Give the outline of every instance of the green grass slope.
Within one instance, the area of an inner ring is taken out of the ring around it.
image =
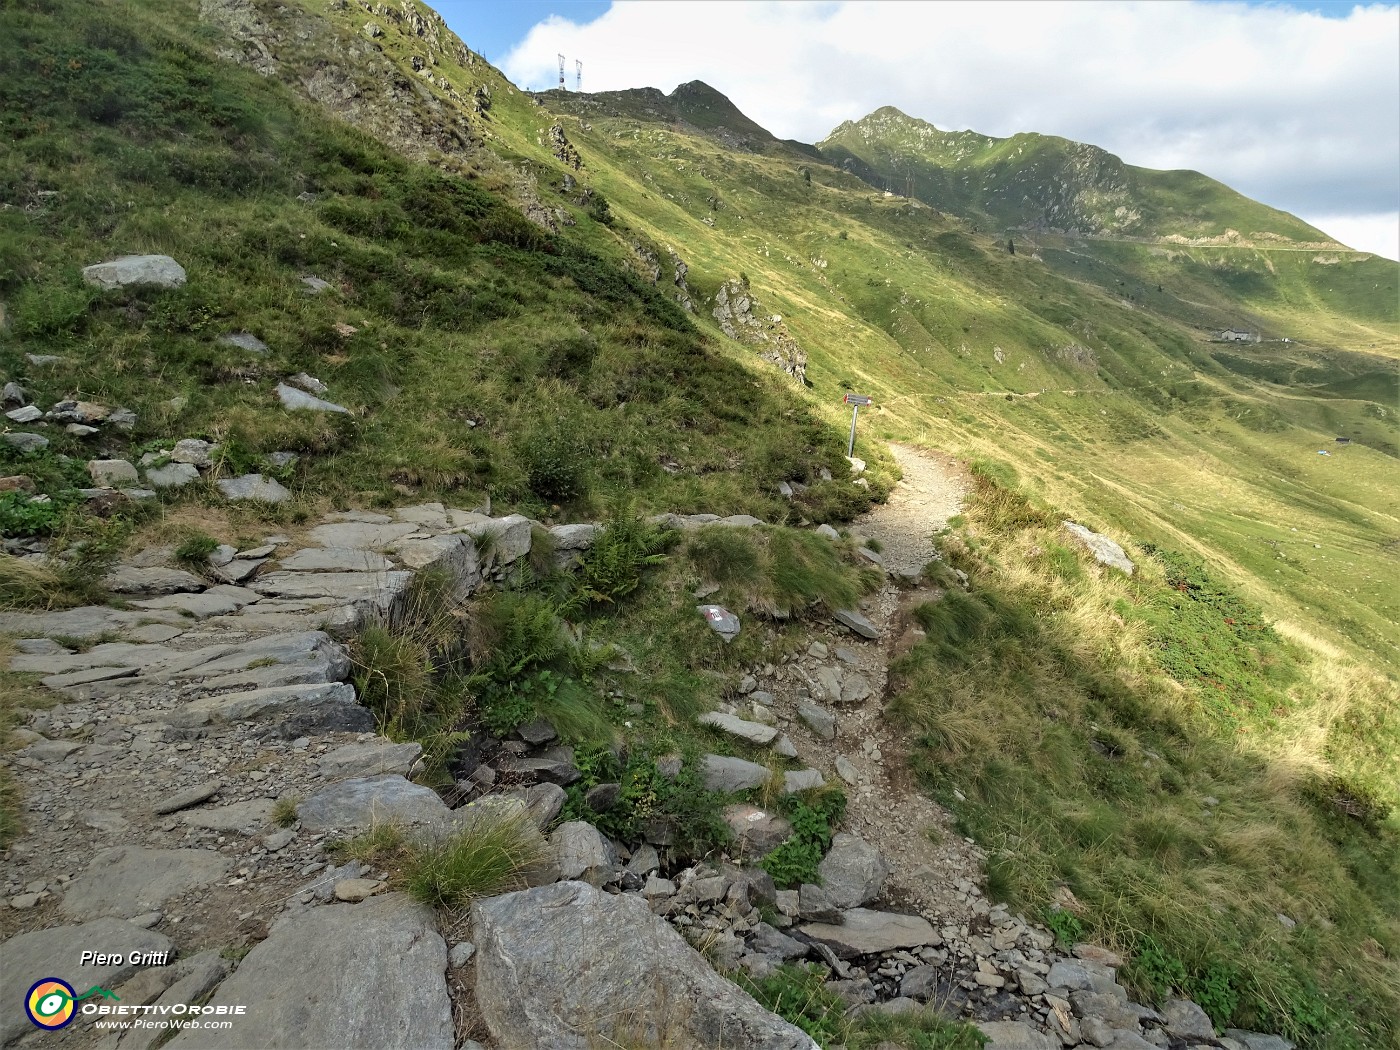
[[[36,477],[59,505],[74,498],[88,457],[137,456],[146,446],[199,435],[221,443],[221,474],[271,468],[266,455],[289,450],[301,458],[281,475],[304,502],[372,503],[450,495],[458,503],[487,497],[546,514],[555,503],[583,512],[624,496],[671,509],[756,512],[774,520],[790,512],[772,491],[779,479],[814,480],[821,468],[843,467],[840,430],[811,417],[779,378],[748,371],[669,301],[572,231],[550,232],[521,217],[494,167],[454,158],[453,170],[415,162],[335,120],[279,83],[216,57],[223,38],[185,3],[132,4],[53,1],[9,5],[0,15],[0,120],[8,146],[0,160],[0,294],[6,322],[0,333],[0,368],[43,407],[69,396],[136,410],[132,432],[80,438],[51,427],[49,449],[24,456],[5,446],[0,472]],[[82,283],[80,267],[125,253],[169,253],[189,271],[185,287],[100,294]],[[303,370],[321,379],[348,416],[284,411],[272,393],[278,380]],[[258,356],[218,342],[219,335],[242,331],[259,336],[271,349]],[[812,515],[834,514],[819,483],[806,493]],[[311,296],[300,280],[309,274],[331,282],[329,291]],[[52,365],[34,365],[26,355],[57,355]]]
[[[1158,171],[1132,166],[1099,147],[1031,132],[998,139],[970,131],[950,132],[886,106],[857,121],[844,122],[818,145],[828,159],[884,180],[892,191],[904,192],[912,181],[913,195],[938,208],[1005,228],[1046,229],[1144,237],[1220,238],[1235,235],[1265,242],[1309,242],[1319,245],[1335,244],[1327,235],[1291,215],[1250,199],[1195,171]]]
[[[1158,243],[1035,232],[1014,235],[917,200],[885,195],[860,176],[765,135],[711,89],[532,98],[463,46],[426,7],[218,0],[141,3],[29,0],[0,12],[0,117],[9,147],[0,155],[0,367],[44,404],[68,395],[136,409],[135,430],[86,440],[59,432],[42,455],[3,454],[0,471],[30,474],[59,504],[72,499],[87,457],[137,454],[154,443],[201,435],[223,443],[222,473],[271,468],[268,453],[291,450],[301,457],[284,475],[299,506],[492,498],[539,515],[591,514],[622,499],[681,511],[750,512],[772,521],[851,516],[890,482],[883,441],[903,439],[1013,470],[1035,497],[1128,541],[1197,558],[1267,618],[1299,670],[1282,713],[1259,718],[1235,739],[1217,726],[1202,763],[1229,745],[1245,758],[1224,773],[1234,791],[1264,762],[1285,794],[1332,773],[1391,798],[1396,789],[1382,677],[1400,674],[1400,538],[1394,264],[1322,248],[1283,252],[1287,240],[1192,244],[1226,229],[1308,241],[1317,231],[1280,224],[1253,202],[1189,203],[1201,183],[1154,183],[1148,215],[1185,240]],[[187,266],[190,282],[178,291],[97,295],[79,281],[80,266],[126,252],[167,252]],[[722,332],[714,312],[721,285],[752,300],[756,327],[792,338],[807,358],[804,387]],[[982,536],[966,560],[989,586],[1022,597],[1050,584],[1017,575],[1018,559],[1042,558],[1046,536]],[[1285,816],[1254,808],[1261,843],[1217,858],[1253,916],[1269,897],[1257,889],[1290,832]],[[1393,933],[1358,941],[1360,904],[1325,950],[1289,958],[1290,973],[1323,972],[1336,951],[1373,954],[1384,985],[1393,979]],[[271,396],[275,382],[301,370],[321,378],[349,416],[287,414]],[[863,416],[856,452],[874,463],[872,493],[842,480],[846,412],[840,395],[854,387],[877,401]],[[1317,843],[1330,872],[1353,865],[1347,900],[1375,897],[1376,849]],[[1045,726],[1037,708],[1015,703],[997,709],[1005,739],[1031,750]],[[1189,860],[1202,839],[1167,824],[1132,833]],[[1133,171],[1056,146],[1042,175],[1065,158],[1133,188]],[[1056,874],[1039,860],[1002,884],[1034,902]],[[1136,791],[1094,797],[1116,822],[1138,820],[1149,799]],[[1056,864],[1077,864],[1102,843],[1037,839]],[[1046,821],[1083,802],[1078,772],[1048,809],[1023,812]],[[246,330],[269,343],[267,356],[247,355],[216,340]],[[1167,880],[1185,907],[1212,908],[1209,887]],[[1151,748],[1160,690],[1132,700]],[[1262,332],[1258,345],[1213,342],[1211,332],[1232,325]],[[782,479],[811,483],[795,505],[774,494]],[[1109,602],[1094,612],[1099,627],[1135,613]],[[1213,919],[1195,948],[1229,948]],[[1059,753],[1090,747],[1076,722]],[[330,281],[327,293],[306,295],[303,275]],[[1387,1007],[1368,984],[1368,1018]],[[57,365],[33,366],[25,354],[58,355]]]

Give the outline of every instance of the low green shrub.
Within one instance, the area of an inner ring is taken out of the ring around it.
[[[761,865],[780,888],[790,888],[806,883],[819,883],[818,866],[831,844],[834,826],[845,813],[846,796],[838,789],[825,789],[802,794],[784,795],[777,806],[792,823],[793,834],[762,859]]]
[[[1075,914],[1061,907],[1045,911],[1042,918],[1045,924],[1055,935],[1057,943],[1063,948],[1068,949],[1083,939],[1085,932],[1084,925]]]
[[[475,604],[471,612],[468,636],[473,663],[477,671],[499,682],[508,681],[530,667],[549,663],[564,652],[567,642],[557,602],[546,595],[527,591],[502,591],[490,595]]]
[[[62,506],[52,500],[35,501],[25,492],[14,491],[0,494],[0,537],[24,537],[50,535],[62,520]]]
[[[645,567],[660,564],[665,558],[664,552],[674,539],[673,534],[646,521],[636,514],[625,511],[615,515],[601,527],[574,574],[578,593],[591,603],[610,603],[637,590]]]
[[[584,776],[568,788],[565,818],[587,820],[611,836],[630,842],[647,837],[649,832],[665,831],[678,855],[699,858],[730,841],[730,830],[721,817],[724,797],[703,787],[696,754],[686,754],[679,774],[673,778],[661,774],[657,760],[671,749],[660,742],[636,744],[621,756],[604,746],[575,749],[575,762]],[[612,807],[599,814],[588,807],[583,799],[588,790],[602,783],[619,783],[619,797]]]

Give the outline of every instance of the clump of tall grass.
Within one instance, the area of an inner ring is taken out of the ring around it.
[[[832,610],[851,607],[864,594],[879,586],[880,572],[846,560],[844,547],[814,532],[787,528],[706,526],[689,534],[682,553],[702,580],[719,586],[726,605],[780,619],[796,616],[813,605]]]
[[[459,907],[479,897],[490,896],[522,887],[528,873],[547,859],[550,848],[524,807],[478,804],[463,811],[467,825],[444,840],[414,848],[404,866],[404,883],[409,893],[420,902],[436,907]]]
[[[522,888],[529,874],[549,858],[550,848],[525,807],[488,799],[455,812],[458,828],[440,836],[413,834],[393,823],[378,823],[353,838],[329,843],[328,850],[339,860],[353,860],[392,871],[392,881],[422,903],[441,908],[457,908],[478,898]]]
[[[76,509],[63,516],[42,563],[0,554],[0,606],[37,609],[53,609],[100,603],[108,596],[102,581],[120,556],[131,530],[130,523],[120,518],[105,519],[86,516]]]

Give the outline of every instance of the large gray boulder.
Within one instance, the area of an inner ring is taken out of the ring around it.
[[[1056,1037],[1032,1027],[1029,1023],[1016,1021],[986,1021],[977,1023],[977,1027],[988,1040],[985,1050],[1060,1050],[1061,1046],[1060,1040]]]
[[[353,686],[346,683],[303,683],[201,697],[162,716],[168,723],[179,728],[257,720],[275,720],[286,714],[354,707],[356,700]]]
[[[349,414],[349,410],[344,407],[317,397],[291,386],[279,383],[274,391],[285,409],[292,410],[315,411],[345,414]]]
[[[778,731],[773,727],[720,712],[708,712],[698,718],[699,724],[717,729],[732,736],[761,746],[769,744],[778,736]]]
[[[256,473],[233,478],[220,479],[215,483],[223,496],[230,501],[251,501],[271,503],[283,503],[291,498],[291,492],[275,480]]]
[[[344,745],[321,756],[317,761],[319,771],[328,778],[365,777],[388,773],[408,776],[422,753],[422,746],[416,742],[394,743],[379,737],[372,741]]]
[[[1249,1050],[1295,1050],[1294,1043],[1278,1035],[1258,1033],[1250,1031],[1237,1029],[1225,1029],[1224,1036],[1245,1046]]]
[[[105,289],[113,289],[130,286],[143,285],[165,288],[176,288],[186,284],[186,273],[183,267],[172,258],[164,255],[132,255],[85,267],[81,273],[86,284]]]
[[[868,639],[874,640],[880,637],[880,629],[861,613],[851,609],[842,609],[835,612],[832,616],[836,621],[855,633]]]
[[[324,788],[300,804],[296,812],[303,825],[314,832],[335,829],[362,831],[377,823],[444,825],[453,813],[431,789],[410,783],[398,774],[349,779]]]
[[[1129,559],[1121,546],[1109,537],[1096,533],[1083,526],[1066,520],[1062,525],[1086,547],[1100,564],[1120,570],[1131,576],[1135,570],[1135,564]]]
[[[766,766],[736,757],[710,754],[702,758],[702,776],[704,787],[708,790],[728,793],[752,789],[766,784],[772,775],[772,771]]]
[[[893,868],[878,850],[857,836],[846,833],[837,833],[834,838],[830,851],[817,867],[822,884],[833,903],[840,908],[855,908],[866,904],[878,897]]]
[[[766,1011],[738,987],[721,976],[666,922],[652,914],[640,896],[606,894],[582,882],[565,882],[479,901],[473,906],[477,966],[476,999],[499,1050],[583,1050],[600,1045],[742,1047],[748,1050],[815,1050],[816,1044],[796,1027]]]
[[[416,1050],[452,1050],[454,1042],[451,1002],[445,978],[447,950],[431,911],[396,893],[373,897],[363,903],[322,906],[277,922],[266,939],[253,948],[211,999],[211,1006],[246,1004],[250,1008],[226,1031],[186,1029],[168,1045],[179,1050],[330,1047],[378,1050],[388,1047],[412,1047]]]
[[[55,977],[70,983],[79,994],[96,985],[112,988],[144,968],[130,959],[147,953],[171,951],[173,944],[166,936],[114,918],[104,918],[78,925],[54,927],[17,935],[0,945],[1,970],[9,986],[10,1006],[0,1013],[0,1045],[10,1046],[12,1040],[35,1029],[18,1005],[20,997],[31,984],[44,977]],[[101,965],[79,965],[83,951],[100,951],[115,961]]]

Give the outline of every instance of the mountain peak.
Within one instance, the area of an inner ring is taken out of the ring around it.
[[[807,145],[779,139],[746,115],[723,92],[698,79],[679,84],[669,95],[651,87],[588,94],[554,90],[538,93],[548,106],[559,111],[594,117],[609,116],[682,126],[716,140],[727,148],[754,153],[769,153],[794,150],[816,159],[815,149]]]

